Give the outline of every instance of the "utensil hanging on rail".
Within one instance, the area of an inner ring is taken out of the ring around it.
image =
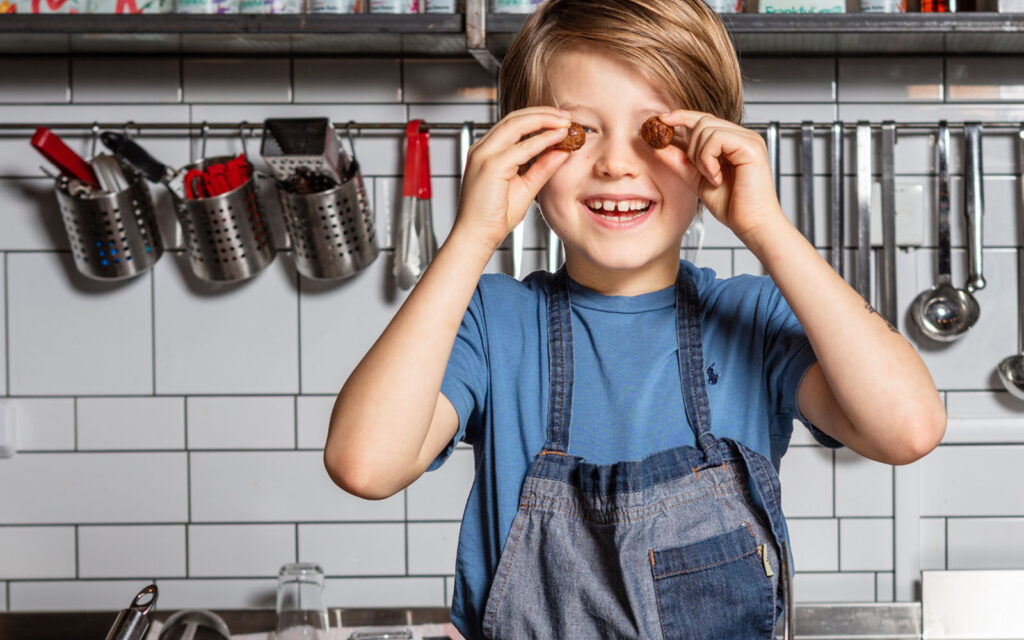
[[[1018,355],[1009,356],[1003,359],[997,366],[998,374],[1002,383],[1009,393],[1020,400],[1024,400],[1024,249],[1022,245],[1024,241],[1024,124],[1021,124],[1016,140],[1016,146],[1019,174],[1019,186],[1021,214],[1018,220],[1018,233],[1016,238],[1018,275],[1017,280],[1017,292],[1019,313],[1018,318]]]
[[[882,125],[881,148],[881,173],[882,254],[878,269],[879,273],[878,307],[880,315],[894,327],[898,326],[897,309],[896,270],[896,226],[894,161],[896,140],[896,130],[894,121],[885,121]]]
[[[406,128],[406,147],[405,170],[403,181],[403,200],[399,220],[395,226],[395,259],[393,272],[398,286],[403,289],[410,289],[417,282],[436,253],[437,245],[433,230],[430,200],[431,195],[429,157],[429,133],[421,131],[422,119],[409,121]]]
[[[766,128],[766,143],[769,163],[777,196],[781,200],[780,177],[780,123],[777,121],[770,121]]]
[[[832,122],[830,141],[831,153],[830,226],[830,265],[843,278],[845,225],[844,206],[844,196],[845,188],[843,162],[843,123],[839,121]]]
[[[814,194],[814,126],[812,121],[803,121],[801,125],[801,155],[800,210],[798,228],[813,247],[815,243]]]
[[[937,192],[936,197],[937,208],[938,248],[937,256],[938,274],[936,285],[918,295],[912,304],[911,315],[925,336],[937,341],[948,342],[956,340],[975,324],[980,314],[978,303],[968,291],[954,287],[951,282],[951,248],[949,218],[950,209],[949,140],[948,122],[942,119],[939,124],[936,142]]]
[[[855,265],[855,287],[866,302],[871,303],[870,263],[871,249],[870,227],[872,180],[872,132],[870,123],[866,121],[859,121],[856,130],[856,189],[857,201]]]
[[[965,288],[971,292],[983,289],[986,283],[983,274],[983,260],[982,247],[984,203],[983,190],[982,133],[981,122],[969,122],[964,124],[965,162],[966,174],[964,184],[965,218],[968,259],[968,276]]]

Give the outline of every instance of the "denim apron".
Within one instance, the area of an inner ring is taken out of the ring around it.
[[[568,280],[564,265],[554,277],[547,304],[549,371],[549,402],[546,441],[526,476],[515,515],[486,601],[482,630],[485,637],[496,640],[566,640],[570,638],[696,640],[770,640],[783,610],[784,574],[789,559],[783,542],[786,538],[778,478],[771,461],[735,440],[714,437],[704,376],[699,304],[695,285],[681,267],[676,284],[676,319],[680,381],[687,419],[695,435],[696,447],[686,445],[657,452],[638,460],[596,466],[568,453],[573,380],[573,345]]]

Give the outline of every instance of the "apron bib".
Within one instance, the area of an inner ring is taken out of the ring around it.
[[[676,283],[676,315],[680,380],[686,414],[698,444],[659,451],[638,460],[598,466],[568,454],[573,378],[573,347],[568,277],[564,266],[555,274],[547,310],[550,382],[546,444],[534,460],[522,486],[519,504],[487,598],[482,626],[485,638],[496,640],[565,640],[569,638],[696,640],[771,640],[784,605],[780,563],[785,535],[778,477],[770,461],[741,443],[712,435],[710,407],[705,385],[698,301],[695,285],[681,267]]]

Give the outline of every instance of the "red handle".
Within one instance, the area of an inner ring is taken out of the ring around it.
[[[420,162],[418,183],[417,198],[428,200],[431,198],[431,176],[429,160],[429,132],[426,131],[419,134],[420,140]]]
[[[44,127],[38,127],[31,140],[31,145],[35,148],[64,174],[68,176],[73,177],[94,188],[100,188],[100,184],[90,165],[64,143],[56,134]]]
[[[422,143],[419,131],[422,120],[417,119],[409,122],[406,129],[406,144],[405,169],[403,183],[403,197],[417,197],[419,190],[419,184],[421,172],[422,154],[420,150]]]

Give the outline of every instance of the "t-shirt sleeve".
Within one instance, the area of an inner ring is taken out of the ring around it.
[[[813,437],[822,445],[831,448],[842,447],[841,443],[816,427],[802,415],[798,407],[797,396],[800,385],[806,372],[818,360],[801,325],[775,284],[769,280],[767,295],[767,322],[765,338],[765,374],[771,399],[775,404],[777,414],[797,419],[809,429]]]
[[[439,468],[461,441],[473,442],[479,429],[480,417],[485,403],[489,372],[487,362],[486,335],[481,290],[478,286],[465,313],[454,343],[441,386],[441,392],[453,405],[458,415],[459,425],[457,432],[428,468],[428,472]]]

